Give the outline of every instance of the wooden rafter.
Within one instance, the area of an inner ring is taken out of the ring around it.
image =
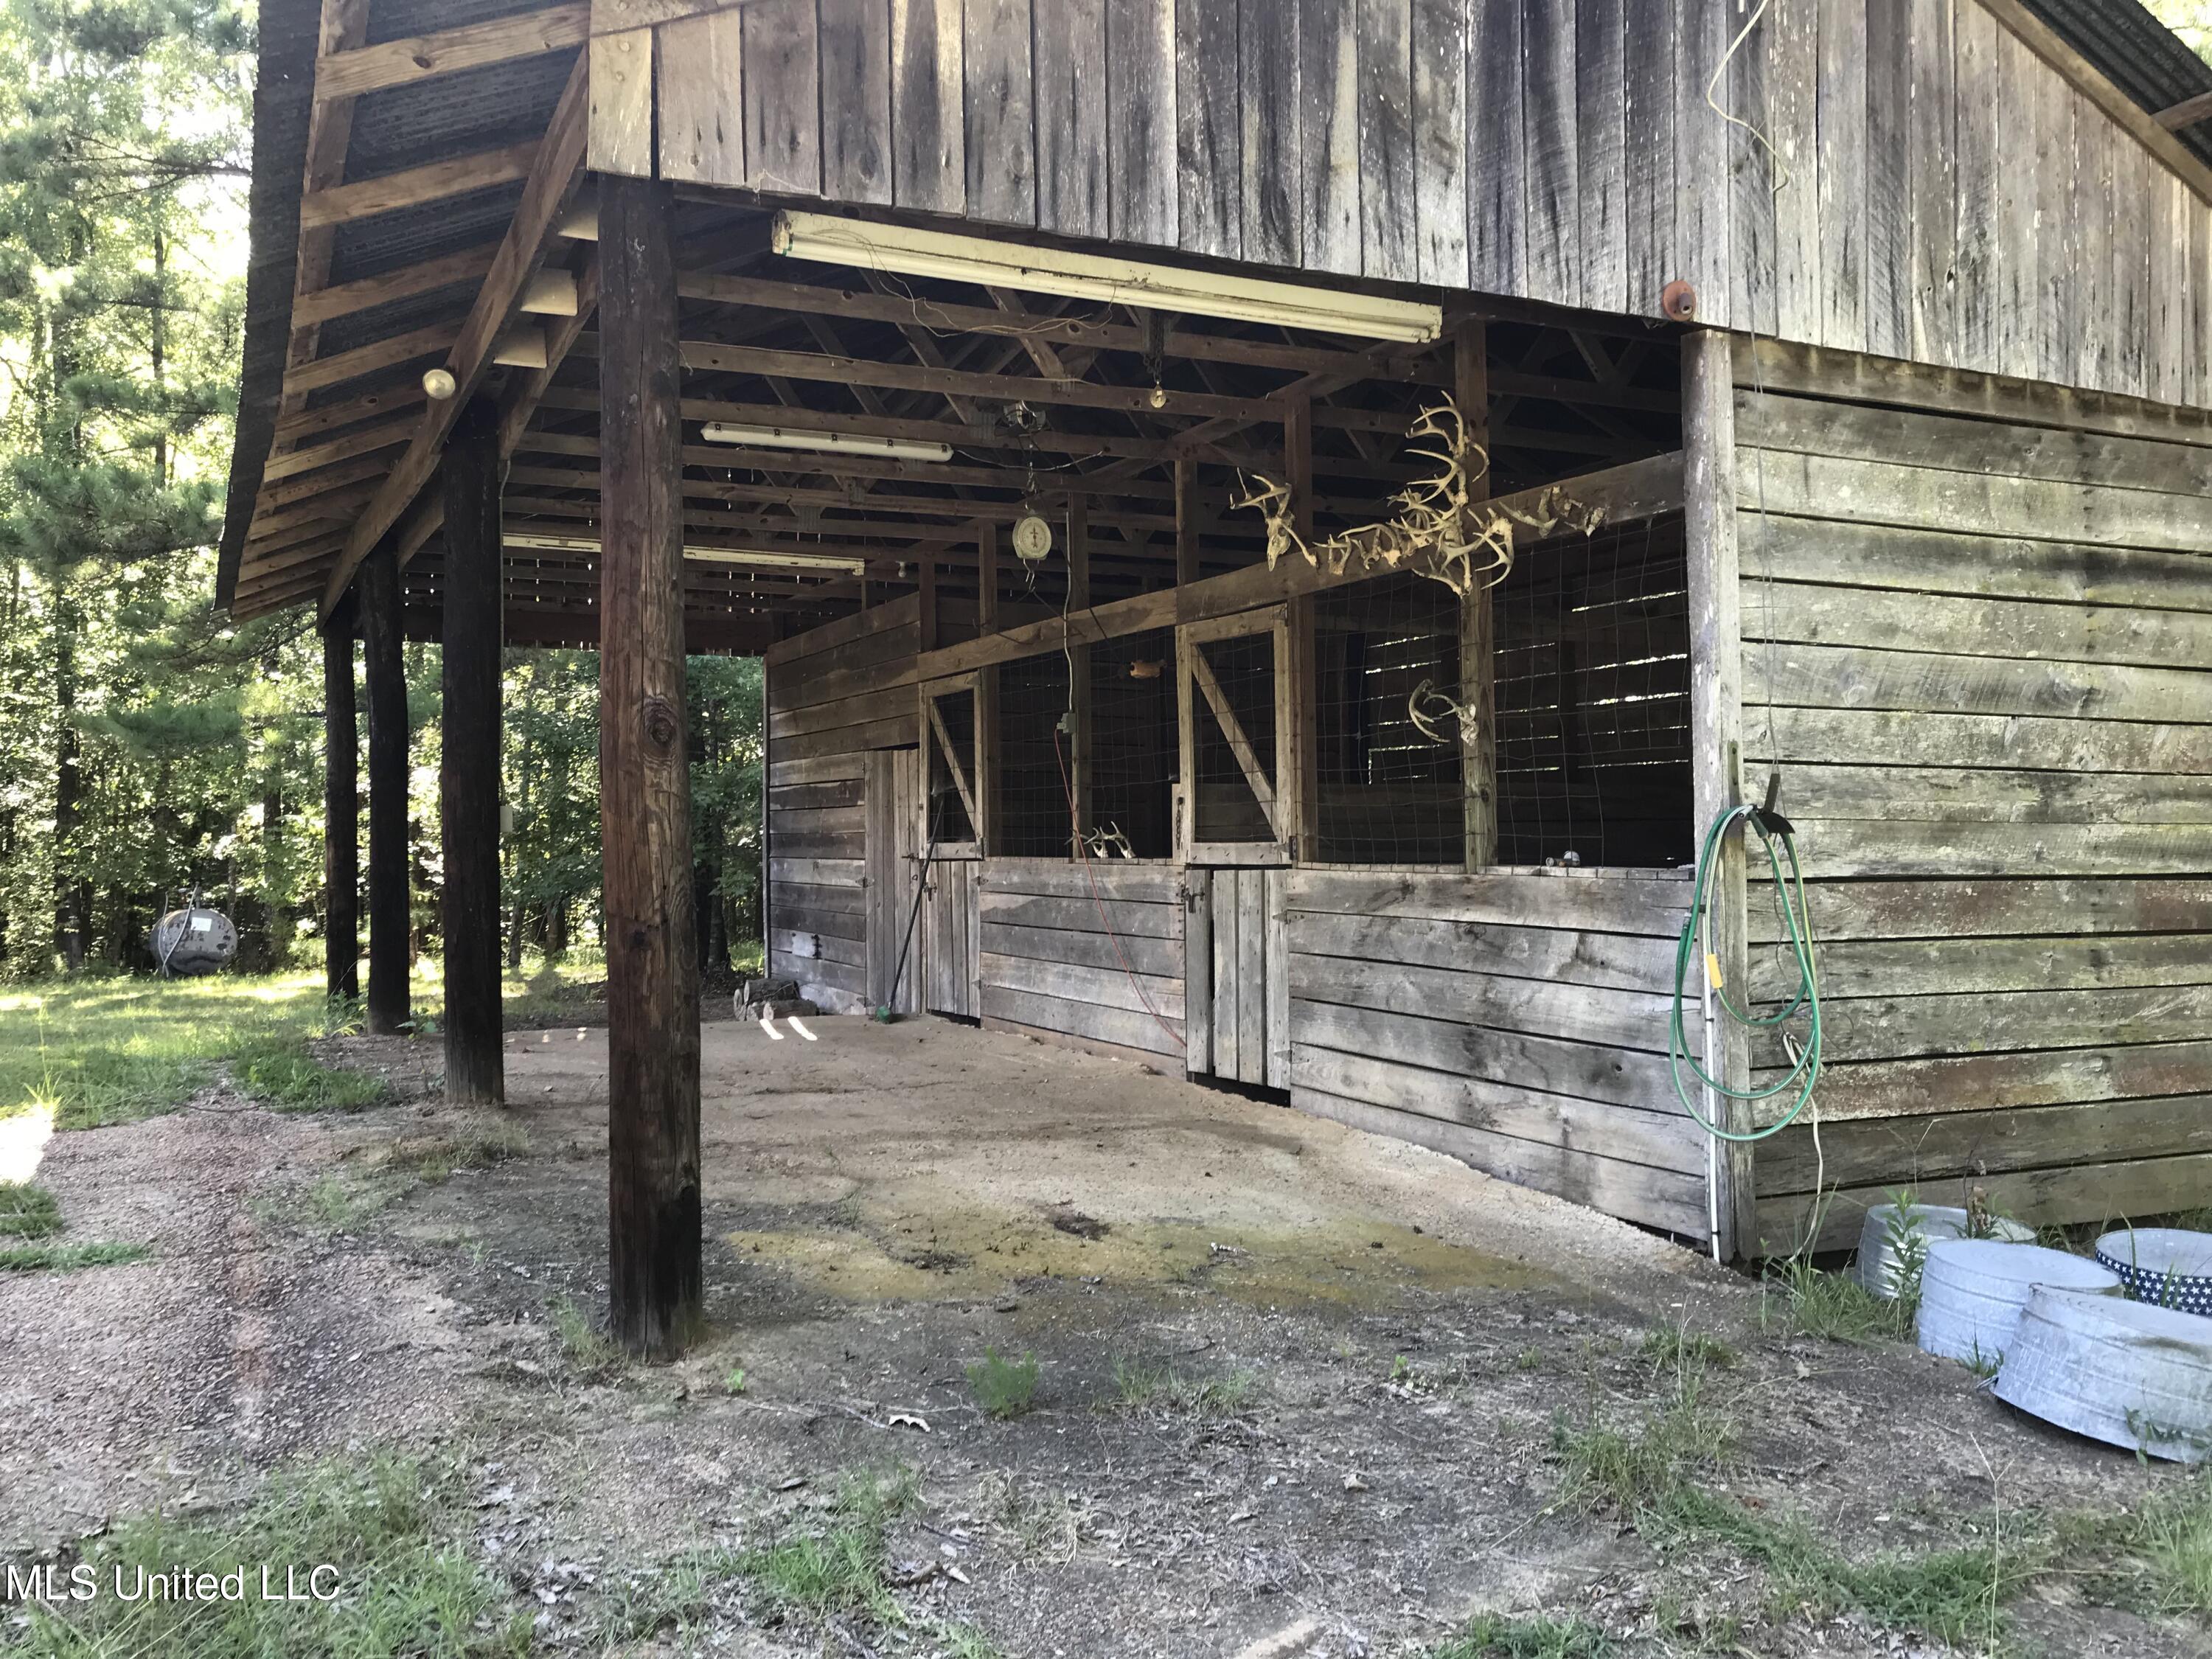
[[[413,84],[467,70],[581,46],[588,33],[589,6],[580,0],[448,30],[325,53],[318,60],[313,95],[319,100],[355,97],[390,88]]]
[[[409,508],[434,472],[446,435],[486,371],[497,338],[511,319],[527,283],[544,263],[555,224],[571,198],[581,170],[586,136],[586,69],[580,56],[541,143],[536,147],[532,168],[503,244],[447,362],[458,386],[455,396],[433,404],[416,438],[361,519],[330,576],[320,607],[325,617],[342,596],[361,562]]]
[[[295,297],[293,320],[295,327],[322,324],[336,318],[465,283],[480,281],[489,271],[499,244],[494,241],[349,283],[331,286]]]
[[[524,179],[531,175],[538,151],[538,141],[532,140],[486,151],[447,159],[372,179],[319,189],[306,195],[299,204],[301,226],[319,229]]]
[[[288,394],[303,393],[383,371],[416,359],[445,354],[452,349],[459,335],[455,325],[441,322],[325,357],[315,358],[287,372],[285,385]]]

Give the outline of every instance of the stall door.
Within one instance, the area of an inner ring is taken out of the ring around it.
[[[923,1000],[932,1014],[953,1014],[964,1020],[981,1018],[982,994],[978,980],[981,971],[983,921],[976,872],[982,867],[975,859],[939,859],[929,866],[929,878],[923,884],[921,906]]]
[[[1310,775],[1297,688],[1303,647],[1299,614],[1285,605],[1182,627],[1177,635],[1182,739],[1179,840],[1186,860],[1187,1066],[1190,1073],[1276,1088],[1289,1087],[1288,983],[1284,913],[1286,874],[1304,824],[1303,781]]]
[[[926,940],[915,916],[921,862],[921,767],[918,749],[869,750],[865,777],[867,988],[869,1006],[907,1013],[921,1012]]]
[[[1186,872],[1186,1016],[1187,1071],[1191,1074],[1285,1089],[1290,1085],[1288,960],[1284,917],[1287,872],[1277,866],[1192,867]]]

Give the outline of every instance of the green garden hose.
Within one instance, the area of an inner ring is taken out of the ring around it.
[[[1810,1103],[1823,1058],[1823,1029],[1810,921],[1802,876],[1790,823],[1771,807],[1744,803],[1721,813],[1707,833],[1697,863],[1690,912],[1678,941],[1670,1026],[1670,1071],[1675,1092],[1690,1115],[1716,1139],[1738,1143],[1759,1141],[1790,1126]],[[1697,949],[1701,924],[1710,911],[1709,889],[1726,833],[1740,820],[1757,835],[1769,860],[1789,940],[1798,966],[1798,984],[1788,1004],[1772,1014],[1759,1017],[1730,1001],[1717,956]],[[1686,978],[1692,961],[1702,955],[1711,994],[1725,1017],[1754,1031],[1778,1028],[1804,1008],[1808,1018],[1808,1039],[1802,1048],[1787,1045],[1796,1061],[1789,1073],[1768,1086],[1738,1090],[1709,1073],[1690,1053],[1684,1021]],[[1746,1132],[1733,1131],[1706,1120],[1682,1073],[1685,1064],[1702,1087],[1729,1100],[1765,1101],[1795,1087],[1797,1092],[1786,1114],[1768,1127]]]

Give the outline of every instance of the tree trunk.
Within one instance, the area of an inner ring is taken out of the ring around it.
[[[362,623],[369,720],[368,763],[370,803],[368,906],[370,940],[366,1026],[372,1034],[394,1034],[410,1024],[410,898],[409,740],[406,683],[401,639],[401,592],[397,556],[388,545],[372,553],[362,566],[356,586]]]
[[[77,878],[78,854],[76,841],[80,828],[82,793],[80,737],[75,724],[77,685],[75,659],[75,632],[78,621],[76,605],[65,598],[56,605],[54,621],[55,647],[56,779],[53,848],[56,947],[66,971],[73,975],[82,968],[85,951],[85,884]]]
[[[610,1282],[611,1330],[632,1352],[672,1354],[696,1323],[702,1299],[698,976],[691,889],[690,788],[686,750],[677,301],[669,187],[655,181],[609,176],[600,180],[601,261],[600,342],[602,511],[601,807],[610,1033]]]
[[[446,1094],[449,1103],[503,1105],[499,851],[501,480],[498,406],[487,398],[472,399],[456,423],[441,465],[445,502],[441,804],[443,875],[441,912],[444,950]]]
[[[323,632],[325,730],[325,927],[327,994],[350,1001],[359,997],[359,824],[358,732],[355,661],[356,601],[349,592],[342,601]]]

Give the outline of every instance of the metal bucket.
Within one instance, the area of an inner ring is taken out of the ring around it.
[[[1994,1390],[1999,1398],[2044,1420],[2116,1446],[2173,1461],[2196,1463],[2212,1453],[2212,1319],[2114,1297],[2039,1285],[2022,1312]]]
[[[1856,1258],[1855,1276],[1863,1289],[1883,1299],[1894,1299],[1898,1293],[1899,1264],[1894,1246],[1893,1220],[1899,1213],[1898,1205],[1887,1203],[1872,1206],[1867,1212]],[[1910,1223],[1927,1243],[1966,1237],[1969,1223],[1968,1211],[1959,1207],[1915,1204],[1910,1207]],[[1991,1237],[2008,1242],[2033,1243],[2034,1231],[2008,1218],[1993,1218],[1990,1222]]]
[[[2124,1229],[2105,1235],[2096,1242],[2097,1261],[2117,1274],[2131,1299],[2196,1315],[2212,1316],[2212,1234],[2175,1229]]]
[[[1932,1242],[1923,1273],[1917,1320],[1917,1343],[1924,1351],[1978,1366],[1996,1366],[2007,1348],[2033,1287],[2047,1285],[2118,1297],[2120,1286],[2116,1274],[2083,1258],[2036,1245],[1994,1240],[1951,1239]]]

